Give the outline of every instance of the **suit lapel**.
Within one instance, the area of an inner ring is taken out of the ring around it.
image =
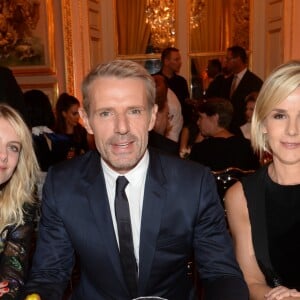
[[[156,247],[156,242],[159,231],[164,204],[164,200],[166,197],[166,190],[165,186],[166,180],[163,174],[161,164],[157,153],[149,151],[150,153],[150,161],[146,179],[144,195],[142,218],[140,238],[139,263],[139,293],[140,295],[144,294],[146,287],[149,278]]]
[[[97,172],[95,175],[95,171],[90,171],[94,173],[94,177],[90,176],[90,186],[87,190],[87,196],[92,216],[94,217],[94,221],[100,233],[99,238],[104,240],[107,254],[110,259],[112,265],[121,285],[127,290],[127,287],[124,281],[119,258],[119,254],[117,241],[115,235],[108,199],[103,172],[100,162],[100,156],[99,159],[99,163],[95,162],[89,166],[92,170],[97,166]]]

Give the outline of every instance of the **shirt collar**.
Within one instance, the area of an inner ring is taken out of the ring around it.
[[[142,158],[136,166],[131,170],[125,174],[121,174],[111,169],[105,161],[101,158],[101,162],[104,174],[106,175],[105,177],[113,184],[116,180],[118,176],[125,176],[131,184],[136,185],[140,184],[139,183],[139,179],[141,179],[145,177],[143,176],[147,171],[149,163],[149,153],[147,149],[146,151]]]

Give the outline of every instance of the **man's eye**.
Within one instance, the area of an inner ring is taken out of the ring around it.
[[[112,115],[112,113],[108,111],[101,111],[103,112],[99,112],[99,116],[102,117],[107,117],[111,115]]]
[[[136,109],[131,109],[129,112],[129,113],[134,115],[138,115],[142,113],[142,110],[140,109],[134,108]]]

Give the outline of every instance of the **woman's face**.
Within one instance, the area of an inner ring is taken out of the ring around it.
[[[208,116],[206,113],[201,113],[200,111],[199,116],[197,123],[197,124],[202,135],[205,136],[213,136],[217,127],[218,124],[217,115]]]
[[[11,177],[18,163],[19,158],[21,149],[21,143],[20,139],[16,133],[14,129],[8,121],[1,117],[0,118],[0,184],[7,182]]]
[[[264,122],[264,126],[263,131],[266,135],[270,147],[273,153],[273,160],[285,164],[300,164],[300,88],[298,88],[280,103],[276,105],[273,109],[267,116]]]
[[[75,104],[71,106],[70,107],[67,111],[63,111],[63,117],[65,118],[66,124],[67,126],[74,127],[77,125],[80,117],[79,114],[79,105]]]

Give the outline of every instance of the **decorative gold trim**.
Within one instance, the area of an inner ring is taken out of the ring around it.
[[[62,23],[63,31],[64,49],[65,67],[66,89],[70,94],[74,94],[74,71],[73,60],[72,27],[72,20],[71,11],[72,13],[71,5],[71,1],[73,0],[62,0],[62,13],[63,25]]]

